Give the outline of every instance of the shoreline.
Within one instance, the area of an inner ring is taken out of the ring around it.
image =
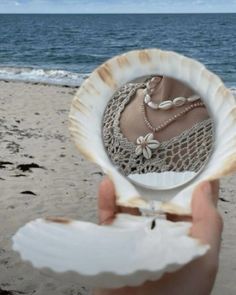
[[[82,81],[80,85],[72,85],[48,82],[34,81],[28,81],[13,79],[1,79],[0,77],[0,84],[1,82],[8,83],[20,83],[34,85],[51,86],[68,88],[77,89],[79,89],[83,82]],[[236,81],[235,83],[229,82],[224,82],[224,84],[229,90],[231,90],[235,97],[236,99]],[[141,78],[137,78],[129,82],[138,82],[143,81],[143,77],[139,77]],[[233,86],[229,86],[227,87],[227,83],[232,83]],[[86,79],[85,77],[84,80]]]
[[[0,173],[1,195],[0,218],[1,229],[0,242],[0,290],[6,290],[13,295],[21,292],[27,295],[33,294],[40,295],[58,295],[79,294],[86,295],[90,294],[89,289],[81,284],[72,284],[56,274],[49,277],[42,271],[34,268],[29,264],[21,261],[20,256],[11,250],[11,238],[20,227],[31,220],[41,217],[52,216],[61,216],[93,222],[97,222],[97,188],[103,174],[99,168],[82,158],[71,139],[68,128],[68,115],[72,99],[78,87],[67,86],[18,81],[0,81],[1,94],[0,99],[1,124],[0,141],[1,154],[0,163]],[[220,268],[212,295],[219,295],[224,294],[231,295],[236,294],[236,288],[234,281],[236,270],[236,250],[235,246],[236,236],[235,228],[236,224],[236,176],[232,176],[221,181],[221,192],[219,202],[219,208],[225,222],[220,260]]]

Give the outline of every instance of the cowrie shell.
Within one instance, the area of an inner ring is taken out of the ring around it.
[[[148,104],[148,106],[152,108],[153,109],[158,109],[158,105],[155,103],[151,101],[149,101]]]
[[[200,99],[200,96],[195,94],[196,95],[193,95],[188,98],[187,99],[188,102],[192,102],[196,101]]]
[[[151,100],[151,99],[150,95],[146,94],[144,98],[144,101],[147,105]]]
[[[186,101],[186,98],[184,97],[177,97],[173,100],[173,104],[177,107],[184,105]]]
[[[168,101],[164,101],[159,104],[159,109],[163,110],[167,110],[171,108],[172,108],[173,104],[174,103],[170,100],[166,100]]]

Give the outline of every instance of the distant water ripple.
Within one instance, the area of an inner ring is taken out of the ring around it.
[[[118,54],[135,49],[155,47],[168,50],[173,50],[203,62],[208,68],[218,74],[228,86],[236,86],[236,52],[235,48],[236,40],[236,14],[174,14],[132,15],[125,15],[0,15],[0,79],[31,81],[71,85],[80,85],[84,77],[107,59]]]

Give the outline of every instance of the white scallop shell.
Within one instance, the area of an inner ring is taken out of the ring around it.
[[[20,229],[13,239],[13,249],[20,252],[23,259],[32,262],[34,267],[41,268],[49,268],[59,273],[68,272],[68,276],[72,277],[74,272],[74,278],[69,279],[90,286],[108,288],[118,288],[126,285],[135,286],[142,284],[147,280],[157,280],[163,273],[163,269],[169,272],[173,271],[197,257],[205,254],[209,247],[205,245],[200,245],[198,241],[188,237],[188,234],[191,224],[186,222],[181,222],[175,223],[164,220],[157,220],[155,227],[153,224],[153,218],[147,217],[139,217],[126,214],[118,214],[112,226],[101,226],[86,222],[61,219],[38,219],[29,223],[24,228]],[[165,245],[165,252],[161,246],[161,245]]]
[[[159,109],[164,110],[168,110],[172,108],[173,104],[174,103],[170,100],[168,100],[161,102],[159,105]]]
[[[90,160],[98,164],[113,181],[115,186],[118,204],[123,206],[145,208],[149,207],[149,200],[155,200],[156,209],[165,212],[170,211],[177,214],[191,214],[191,210],[190,205],[192,192],[198,183],[207,179],[216,179],[225,175],[235,172],[236,168],[236,157],[234,156],[236,151],[236,105],[235,100],[232,94],[224,85],[220,78],[205,68],[203,64],[179,54],[172,52],[155,49],[143,50],[132,51],[122,55],[112,58],[95,70],[79,89],[72,103],[70,115],[70,130],[74,140],[79,150],[83,154]],[[139,76],[157,75],[168,76],[179,80],[188,85],[202,98],[209,109],[215,123],[215,147],[211,157],[203,172],[200,174],[191,182],[187,186],[165,192],[161,191],[154,191],[135,186],[125,177],[121,174],[111,162],[104,148],[101,132],[103,113],[109,100],[119,87]]]
[[[173,99],[173,104],[177,107],[184,105],[186,101],[186,98],[184,97],[177,97]]]
[[[213,180],[232,173],[236,171],[236,104],[233,96],[218,77],[209,71],[200,63],[176,53],[154,49],[134,51],[112,58],[95,70],[79,89],[72,103],[70,114],[70,130],[77,147],[86,158],[99,165],[102,169],[113,181],[117,198],[117,204],[128,207],[136,207],[147,210],[153,210],[157,213],[171,213],[183,215],[191,214],[191,202],[193,189],[203,180]],[[163,191],[151,190],[145,187],[137,186],[119,172],[110,160],[104,148],[101,130],[103,114],[109,100],[119,87],[139,76],[155,75],[156,74],[172,77],[185,83],[201,96],[213,117],[215,124],[215,144],[213,153],[204,170],[187,185],[170,190]],[[151,220],[143,217],[118,217],[113,224],[106,226],[99,226],[77,221],[63,223],[56,221],[48,222],[41,219],[28,224],[18,231],[13,240],[13,248],[20,252],[23,258],[30,261],[37,267],[48,267],[58,272],[73,271],[87,283],[91,285],[110,287],[120,287],[126,285],[138,285],[148,279],[154,280],[166,272],[178,268],[196,257],[205,253],[208,248],[188,236],[189,225],[164,221],[157,218],[158,228],[152,232],[146,229]]]

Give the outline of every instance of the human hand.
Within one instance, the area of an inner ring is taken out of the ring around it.
[[[194,238],[198,239],[202,242],[210,245],[210,250],[203,256],[191,262],[176,272],[166,274],[160,279],[156,281],[149,281],[138,287],[127,287],[116,289],[94,290],[94,295],[159,295],[157,294],[166,295],[209,295],[213,287],[218,268],[218,264],[221,236],[223,226],[222,219],[216,208],[219,190],[219,181],[209,182],[206,181],[197,186],[193,194],[192,205],[192,226],[190,235]],[[114,187],[111,181],[107,177],[100,183],[98,200],[99,216],[99,220],[101,224],[107,224],[111,223],[117,213],[126,213],[138,215],[140,210],[136,209],[120,207],[116,205],[116,200]],[[189,218],[170,215],[166,216],[169,220],[176,221],[190,220]]]

